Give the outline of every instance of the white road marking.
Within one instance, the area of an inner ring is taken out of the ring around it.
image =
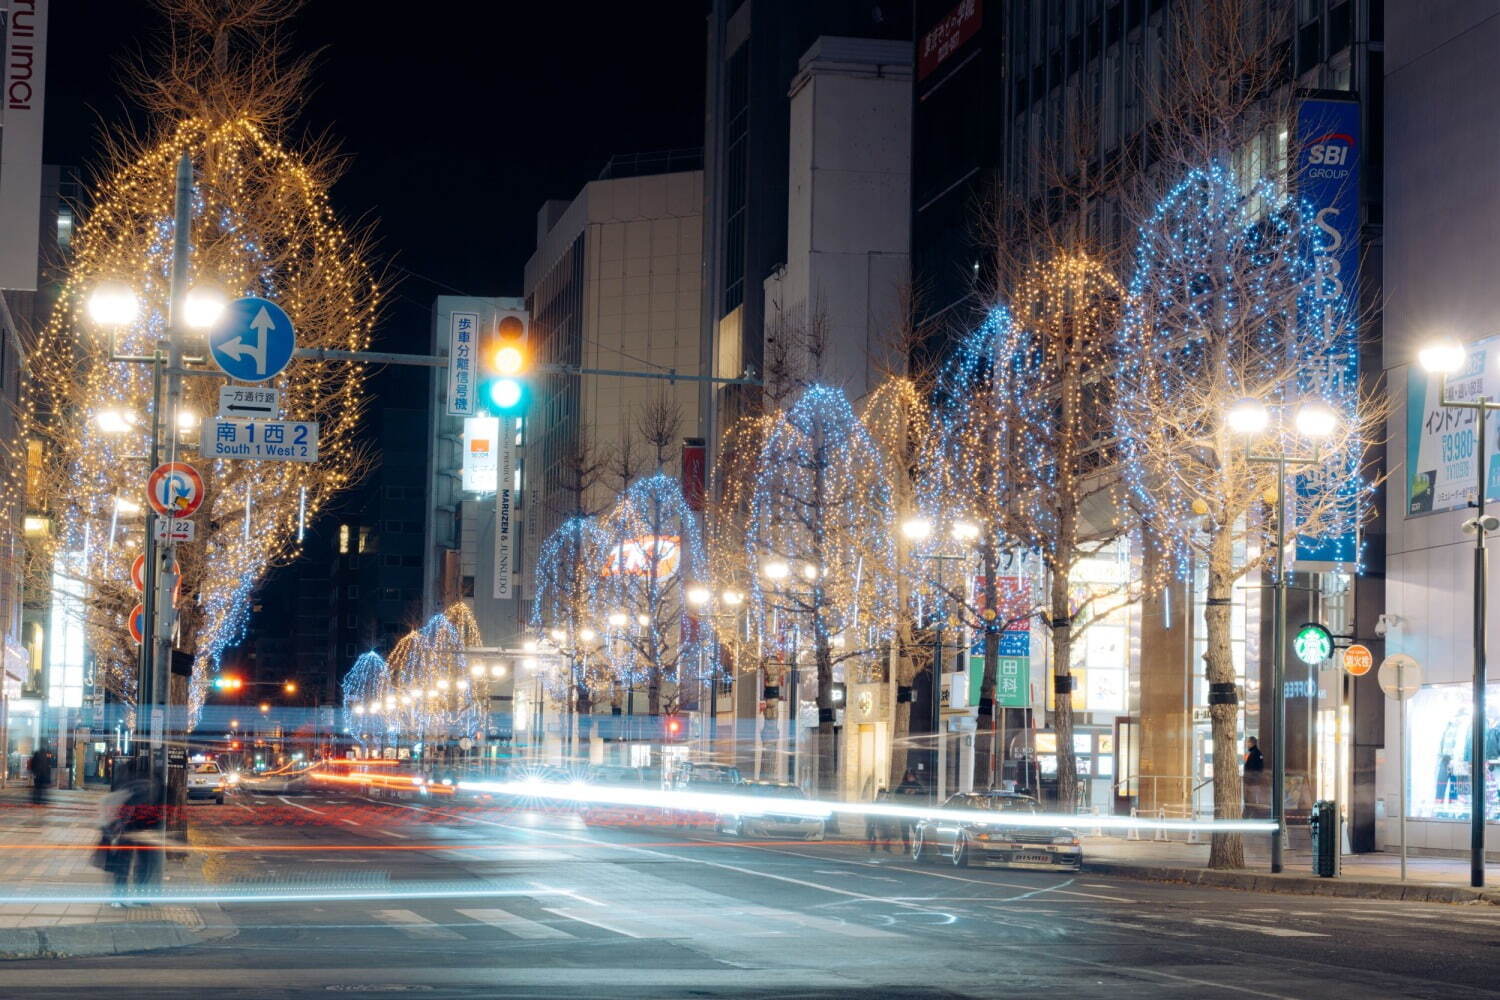
[[[1236,930],[1276,937],[1325,937],[1330,936],[1323,933],[1299,930],[1280,926],[1263,926],[1233,921],[1199,917],[1193,917],[1189,922],[1198,926]],[[1144,918],[1154,920],[1169,920],[1173,918],[1153,914],[1141,914]]]
[[[370,912],[375,918],[412,938],[432,940],[442,940],[463,939],[463,935],[420,916],[412,911],[403,909],[375,910]]]
[[[544,923],[527,919],[502,909],[457,909],[457,913],[485,924],[496,927],[519,938],[534,940],[551,939],[572,939],[573,935]]]
[[[409,835],[401,833],[388,829],[382,827],[375,830],[375,832],[400,839],[409,839]]]
[[[293,807],[319,815],[324,815],[322,810],[315,809],[302,804],[289,800],[286,796],[282,795],[276,797],[282,802]]]
[[[639,939],[645,936],[620,925],[609,922],[597,915],[593,916],[583,916],[579,910],[567,910],[559,908],[544,908],[548,912],[567,919],[587,924],[614,933],[632,938]]]

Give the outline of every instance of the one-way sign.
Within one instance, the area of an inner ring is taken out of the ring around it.
[[[219,407],[218,414],[220,418],[233,419],[262,418],[267,419],[276,417],[279,412],[279,390],[230,385],[219,387]]]

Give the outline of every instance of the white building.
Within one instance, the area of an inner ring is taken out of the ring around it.
[[[893,367],[903,370],[902,346],[891,337],[904,323],[909,278],[911,58],[910,43],[856,38],[820,37],[802,57],[791,85],[786,263],[765,280],[765,337],[819,331],[828,341],[822,371],[808,376],[845,389],[852,401],[860,399]],[[769,343],[764,358],[774,357]]]
[[[1424,669],[1426,685],[1407,703],[1409,844],[1416,849],[1467,850],[1470,843],[1470,742],[1473,606],[1473,539],[1461,531],[1475,483],[1474,425],[1467,414],[1437,407],[1438,381],[1424,377],[1414,364],[1418,348],[1440,336],[1468,344],[1471,369],[1450,382],[1450,397],[1500,393],[1496,316],[1500,314],[1500,290],[1493,278],[1500,261],[1493,234],[1500,219],[1500,192],[1483,166],[1500,155],[1500,137],[1489,127],[1500,76],[1493,54],[1500,42],[1500,23],[1489,5],[1388,4],[1386,10],[1386,133],[1397,139],[1387,146],[1384,362],[1392,406],[1387,447],[1390,464],[1386,614],[1391,617],[1386,651],[1410,653]],[[1378,796],[1383,802],[1382,845],[1398,844],[1400,713],[1391,708],[1385,718],[1385,749],[1378,768]],[[1500,809],[1494,783],[1500,768],[1500,683],[1487,687],[1488,851],[1500,850]],[[1493,420],[1486,453],[1488,500],[1500,498]],[[1492,597],[1485,624],[1492,626],[1496,614]],[[1490,555],[1490,576],[1500,563]]]

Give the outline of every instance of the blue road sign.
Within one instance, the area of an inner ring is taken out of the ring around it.
[[[246,297],[234,301],[226,309],[223,317],[208,339],[212,359],[228,377],[245,382],[259,382],[273,378],[286,368],[295,350],[295,334],[293,326],[285,311],[271,301],[257,297]]]

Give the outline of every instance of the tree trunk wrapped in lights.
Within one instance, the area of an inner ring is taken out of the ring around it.
[[[279,302],[296,325],[300,347],[365,349],[381,298],[365,259],[364,240],[340,228],[326,198],[336,165],[327,148],[292,149],[279,135],[305,82],[305,62],[284,68],[274,29],[293,5],[268,0],[164,1],[174,31],[158,70],[137,70],[136,85],[154,116],[145,137],[112,137],[51,323],[35,337],[24,401],[22,441],[34,442],[28,502],[53,520],[51,536],[34,540],[30,563],[43,586],[53,586],[52,574],[86,587],[86,635],[105,685],[132,700],[137,656],[124,619],[137,598],[128,576],[143,531],[144,481],[153,403],[151,366],[111,361],[111,342],[124,355],[150,355],[166,337],[173,225],[174,165],[185,152],[195,164],[189,284],[214,284],[230,296],[257,295]],[[366,461],[354,439],[364,399],[360,364],[299,360],[267,385],[281,392],[281,418],[319,423],[319,462],[211,460],[200,456],[211,437],[221,378],[186,378],[183,411],[159,414],[168,453],[194,465],[204,478],[206,499],[196,516],[197,540],[177,547],[182,576],[178,645],[196,654],[188,699],[195,714],[220,653],[240,639],[252,590],[269,568],[298,557],[302,526],[359,477]],[[109,332],[89,326],[82,305],[92,288],[107,280],[130,284],[142,304],[137,319]],[[130,421],[124,434],[100,427],[107,410],[116,428]],[[202,339],[185,347],[189,356],[203,354]]]

